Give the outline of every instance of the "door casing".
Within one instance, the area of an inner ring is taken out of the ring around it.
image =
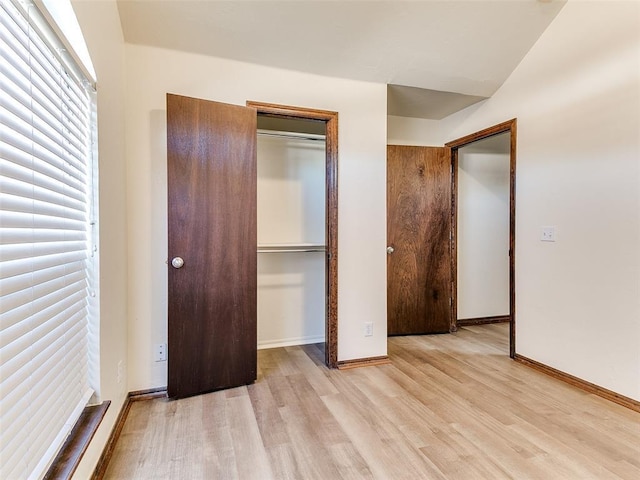
[[[335,369],[338,365],[338,267],[338,112],[312,109],[251,101],[247,101],[246,106],[257,109],[257,114],[272,117],[308,120],[326,123],[326,129],[326,262],[326,290],[327,294],[325,332],[325,362],[328,367]]]
[[[510,170],[509,247],[509,356],[514,359],[516,353],[515,336],[515,237],[515,219],[516,209],[515,205],[516,171],[516,153],[517,119],[512,119],[449,142],[444,145],[451,148],[452,207],[451,264],[452,292],[451,290],[452,302],[451,331],[457,331],[457,223],[458,181],[457,175],[458,167],[458,149],[477,141],[507,132],[510,134]]]

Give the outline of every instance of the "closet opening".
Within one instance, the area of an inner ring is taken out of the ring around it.
[[[310,344],[323,344],[326,365],[334,368],[337,363],[337,113],[248,102],[247,106],[257,108],[257,309],[258,349]]]

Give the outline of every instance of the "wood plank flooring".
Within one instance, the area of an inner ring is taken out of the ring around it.
[[[127,420],[104,478],[109,479],[207,479],[323,479],[394,479],[538,479],[543,480],[640,479],[640,414],[587,393],[508,359],[508,324],[468,326],[451,335],[391,337],[388,346],[391,364],[340,371],[326,369],[319,345],[259,350],[259,375],[256,384],[176,401],[161,399],[133,403]]]

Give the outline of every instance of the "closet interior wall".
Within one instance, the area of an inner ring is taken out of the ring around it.
[[[326,314],[326,207],[326,182],[325,123],[258,116],[257,159],[257,210],[258,266],[257,297],[258,349],[324,342]]]

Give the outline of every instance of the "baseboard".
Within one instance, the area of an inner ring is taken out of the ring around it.
[[[131,402],[147,400],[158,398],[162,398],[167,396],[167,387],[158,387],[158,388],[142,390],[129,392],[128,398]]]
[[[564,382],[572,385],[580,389],[603,398],[640,413],[640,401],[635,400],[599,386],[541,363],[515,353],[514,360]]]
[[[106,471],[116,445],[125,423],[132,404],[134,401],[148,400],[156,398],[166,397],[166,387],[129,392],[119,413],[112,431],[94,470],[91,480],[102,480]]]
[[[337,367],[339,370],[343,370],[361,367],[367,366],[371,366],[382,365],[392,363],[386,355],[384,356],[372,357],[356,359],[340,361],[337,362]]]
[[[456,326],[465,326],[478,325],[500,323],[507,323],[511,320],[509,315],[505,315],[503,316],[482,317],[474,318],[460,319],[456,320]]]

